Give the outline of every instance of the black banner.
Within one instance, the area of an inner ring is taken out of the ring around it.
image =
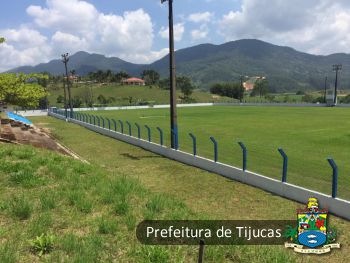
[[[285,233],[287,226],[294,228],[296,227],[296,220],[246,220],[204,221],[198,220],[190,221],[152,220],[142,221],[138,226],[136,234],[138,239],[142,244],[151,245],[198,245],[200,240],[204,241],[206,245],[279,245],[284,244],[287,240]]]

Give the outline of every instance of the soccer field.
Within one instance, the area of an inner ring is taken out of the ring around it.
[[[339,168],[338,197],[350,200],[350,180],[348,174],[350,170],[350,150],[347,146],[350,140],[350,121],[348,117],[350,113],[350,109],[344,108],[288,107],[233,107],[215,106],[217,107],[178,108],[179,139],[180,150],[192,152],[192,141],[188,134],[192,132],[197,138],[197,155],[213,159],[213,144],[208,137],[214,136],[218,142],[219,162],[242,167],[242,155],[241,150],[237,142],[243,141],[248,149],[248,170],[260,173],[273,178],[280,179],[282,171],[282,158],[277,150],[281,146],[287,154],[289,159],[287,181],[308,188],[330,194],[331,192],[332,171],[326,159],[329,155],[334,158]],[[137,136],[136,122],[141,125],[143,139],[147,138],[146,124],[152,128],[152,142],[159,142],[159,133],[155,127],[161,127],[165,134],[165,144],[169,145],[170,141],[169,128],[170,124],[169,115],[169,109],[146,109],[139,110],[99,111],[88,113],[112,119],[124,121],[124,126],[124,132],[128,134],[128,128],[125,121],[129,121],[132,125],[133,136]]]

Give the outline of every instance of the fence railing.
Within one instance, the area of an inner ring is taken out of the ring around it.
[[[239,168],[225,164],[219,162],[218,150],[219,146],[217,141],[213,136],[209,138],[213,144],[213,160],[206,159],[197,155],[197,147],[196,136],[190,132],[189,136],[192,140],[193,145],[193,149],[192,153],[183,152],[177,149],[172,149],[164,146],[164,138],[162,128],[156,127],[159,133],[159,143],[152,142],[152,129],[147,125],[144,126],[147,136],[147,141],[141,138],[142,127],[137,123],[134,124],[137,129],[137,136],[132,134],[132,126],[130,122],[124,121],[128,127],[128,134],[124,134],[124,122],[120,120],[109,119],[90,114],[75,112],[71,118],[66,119],[64,110],[56,109],[50,110],[48,115],[61,119],[78,124],[96,132],[137,146],[172,159],[222,175],[231,179],[239,181],[248,184],[301,203],[306,203],[309,197],[317,197],[321,206],[328,209],[332,213],[344,218],[350,220],[350,201],[338,198],[337,196],[338,184],[338,168],[335,161],[330,157],[327,159],[332,169],[332,196],[295,185],[287,182],[288,164],[288,156],[281,147],[278,150],[282,157],[282,171],[280,180],[273,179],[247,170],[248,157],[248,150],[243,142],[238,143],[242,150],[243,159],[242,168]],[[107,120],[107,126],[105,125]]]

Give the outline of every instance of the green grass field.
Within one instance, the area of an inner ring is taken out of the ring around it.
[[[213,159],[213,145],[208,137],[213,136],[217,139],[219,146],[219,161],[225,163],[241,167],[242,160],[240,148],[236,142],[241,141],[245,143],[248,149],[248,169],[277,179],[281,179],[282,159],[277,150],[281,146],[289,156],[288,182],[330,194],[331,190],[331,169],[326,159],[329,155],[334,158],[339,168],[339,197],[350,200],[350,179],[347,175],[350,171],[350,150],[347,146],[350,139],[350,121],[348,117],[350,113],[350,109],[344,108],[253,107],[200,107],[196,108],[180,108],[178,112],[179,134],[180,149],[192,153],[192,141],[187,133],[191,132],[197,136],[197,147],[198,155]],[[152,141],[159,142],[157,126],[161,127],[166,135],[165,141],[169,146],[169,109],[148,109],[146,110],[134,110],[90,112],[97,115],[131,122],[134,136],[136,136],[136,122],[142,125],[142,137],[146,139],[147,135],[144,125],[146,124],[152,127]],[[124,128],[128,132],[126,124]]]
[[[122,105],[130,105],[129,101],[129,97],[132,97],[132,106],[140,102],[149,102],[152,104],[169,104],[169,91],[161,89],[156,86],[152,87],[144,86],[123,86],[115,84],[110,84],[106,85],[96,84],[87,85],[83,84],[74,84],[72,90],[72,97],[78,96],[84,100],[87,89],[91,89],[94,99],[95,103],[97,103],[97,97],[101,94],[107,98],[114,97],[117,101],[109,105],[117,106]],[[233,100],[229,98],[225,97],[221,98],[213,98],[212,94],[206,92],[198,91],[194,91],[191,97],[197,102],[232,102]],[[57,87],[55,88],[51,87],[49,91],[49,99],[50,105],[61,106],[56,100],[59,95],[63,95],[63,87]],[[182,96],[180,92],[178,92],[178,96]]]
[[[58,140],[92,163],[94,168],[112,178],[122,175],[129,179],[138,181],[149,193],[144,196],[147,200],[156,193],[167,196],[176,202],[182,203],[181,207],[186,207],[185,212],[164,213],[155,217],[168,218],[174,214],[181,219],[195,218],[226,219],[295,219],[296,209],[304,206],[246,185],[226,179],[215,174],[210,173],[172,161],[128,144],[97,134],[79,126],[48,117],[32,118],[37,126],[49,128]],[[281,246],[265,246],[231,247],[227,246],[221,247],[206,247],[205,262],[326,262],[347,262],[350,241],[349,230],[350,223],[331,215],[331,225],[336,227],[339,232],[339,241],[342,245],[342,249],[321,257],[295,254]],[[122,260],[116,262],[195,262],[197,249],[193,247],[182,247],[164,248],[166,252],[161,249],[150,247],[148,251],[141,249],[138,245],[133,243],[132,234],[124,231],[119,233],[128,237],[117,243],[126,250],[121,254]],[[92,224],[87,224],[84,229],[86,232],[77,231],[82,239],[90,233],[97,233],[90,230],[95,229]],[[165,253],[169,256],[171,260],[149,260],[151,256]],[[101,183],[91,188],[95,189],[93,199],[98,196],[97,192],[107,181],[101,176]],[[105,216],[114,218],[113,205],[103,209]],[[136,219],[141,220],[145,208],[131,203],[134,211],[138,211],[141,216]],[[91,213],[100,215],[100,205],[95,204]],[[103,243],[107,247],[111,246],[108,240],[104,239]],[[80,223],[76,223],[73,228],[81,229]],[[134,251],[142,250],[148,256],[140,252],[135,255]],[[74,175],[67,183],[77,180]],[[72,164],[59,165],[64,169]],[[89,195],[91,190],[87,190],[84,194]],[[68,180],[73,174],[67,174]],[[55,253],[66,253],[61,250]],[[120,227],[125,223],[121,220]],[[105,252],[103,247],[101,254]],[[72,255],[78,257],[76,253]],[[96,176],[100,177],[100,173]]]

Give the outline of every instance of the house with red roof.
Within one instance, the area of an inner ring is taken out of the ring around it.
[[[132,85],[141,86],[145,86],[145,81],[142,79],[131,77],[133,78],[124,79],[122,80],[122,84],[125,85]]]

